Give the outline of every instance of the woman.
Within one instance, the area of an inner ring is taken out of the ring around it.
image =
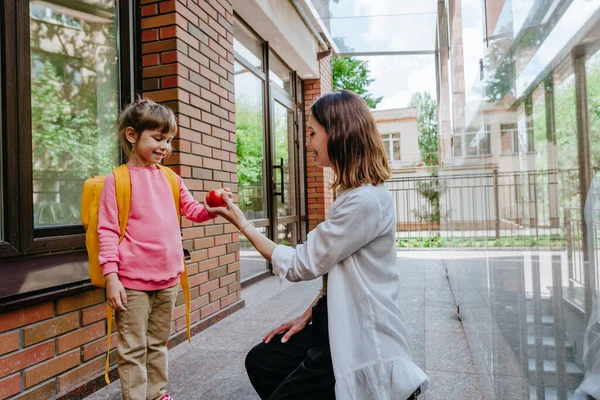
[[[373,117],[364,101],[354,92],[343,90],[322,96],[312,106],[308,126],[307,146],[311,148],[318,166],[333,169],[335,179],[332,188],[336,190],[337,198],[331,206],[326,220],[309,233],[306,242],[293,248],[276,244],[263,236],[233,203],[224,195],[228,207],[206,208],[211,213],[218,213],[235,225],[273,266],[273,273],[294,282],[323,277],[323,290],[304,314],[272,330],[247,356],[246,367],[251,382],[262,399],[357,399],[413,399],[427,386],[428,378],[411,360],[411,341],[397,302],[400,285],[396,264],[395,230],[396,224],[393,199],[384,184],[390,173],[382,142]]]

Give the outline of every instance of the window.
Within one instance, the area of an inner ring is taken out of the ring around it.
[[[60,12],[50,7],[45,7],[35,4],[31,4],[31,15],[32,19],[34,19],[65,27],[76,29],[82,29],[82,23],[80,19],[74,17],[69,15],[61,9]]]
[[[469,132],[465,133],[465,156],[483,156],[491,154],[490,137],[490,133],[487,126],[482,128],[477,132]]]
[[[33,224],[35,228],[42,228],[80,225],[80,196],[83,183],[88,177],[98,174],[103,175],[119,164],[120,154],[117,135],[120,104],[116,25],[115,18],[100,23],[90,14],[87,22],[81,11],[61,7],[54,10],[50,6],[43,8],[33,5],[31,9],[30,30],[31,42],[31,113],[33,200],[34,213]],[[53,235],[49,230],[36,232],[36,236]],[[58,21],[60,26],[49,29],[47,25]],[[70,17],[70,13],[82,16],[77,19]],[[81,30],[66,29],[79,26]]]
[[[453,153],[454,157],[462,157],[462,137],[459,135],[453,135],[452,138]]]
[[[262,61],[263,57],[263,45],[261,41],[253,35],[249,28],[248,28],[237,19],[234,19],[234,52],[236,53],[236,57],[244,59],[257,69],[262,71],[263,63]]]
[[[527,130],[523,125],[523,129],[519,129],[518,124],[501,124],[501,138],[502,148],[501,150],[503,154],[519,153],[528,151],[531,152],[534,150],[533,133],[533,126],[528,127]],[[521,134],[522,132],[526,134]]]
[[[271,83],[280,88],[290,95],[293,95],[292,88],[293,90],[293,78],[292,73],[277,56],[270,52],[269,53],[269,78]]]
[[[400,161],[401,159],[401,155],[400,151],[401,145],[401,133],[388,133],[386,134],[382,134],[382,138],[384,146],[385,151],[389,162]]]
[[[134,27],[129,24],[129,7],[114,0],[75,2],[54,2],[7,0],[0,5],[1,12],[12,17],[4,19],[0,27],[0,36],[8,32],[15,32],[0,42],[2,104],[0,119],[0,170],[0,265],[10,272],[10,279],[0,279],[0,299],[36,291],[79,284],[87,279],[85,239],[80,217],[80,204],[83,182],[92,175],[105,175],[120,162],[117,128],[119,112],[123,101],[130,99],[133,84],[129,58],[137,57],[129,51]],[[123,54],[128,59],[122,63]]]

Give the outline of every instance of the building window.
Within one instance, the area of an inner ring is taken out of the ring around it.
[[[293,75],[289,68],[276,56],[271,52],[269,52],[269,78],[271,83],[285,91],[288,95],[293,96]]]
[[[386,134],[382,134],[382,138],[384,146],[385,151],[389,162],[400,161],[401,159],[400,147],[401,141],[401,133],[388,133]]]
[[[477,132],[469,132],[465,133],[465,156],[483,156],[491,154],[490,135],[489,129],[486,125],[486,127],[482,128]]]
[[[454,157],[462,157],[463,152],[462,151],[462,137],[459,135],[453,135],[452,137],[452,141],[453,153]]]
[[[94,175],[105,175],[120,163],[121,153],[118,143],[118,117],[123,101],[131,99],[133,78],[130,69],[121,70],[123,56],[134,58],[128,49],[135,27],[130,25],[129,9],[115,0],[75,2],[52,2],[11,0],[0,3],[0,11],[12,17],[4,20],[0,32],[15,32],[0,41],[0,87],[2,91],[0,157],[0,265],[10,265],[10,273],[15,279],[0,285],[0,297],[24,295],[31,291],[45,290],[87,280],[87,271],[82,261],[85,257],[85,237],[80,214],[81,191],[85,180]],[[61,272],[49,271],[54,267]],[[41,254],[45,257],[28,257]],[[124,21],[122,26],[116,21]]]
[[[80,196],[84,181],[92,175],[105,175],[121,161],[117,135],[120,100],[116,24],[116,18],[99,21],[96,16],[81,10],[53,6],[41,7],[32,5],[30,22],[31,82],[31,115],[34,227],[43,228],[70,225],[80,225]]]
[[[501,138],[502,148],[501,150],[503,154],[510,154],[528,152],[533,152],[534,148],[533,127],[531,127],[519,129],[518,124],[501,124]]]
[[[82,29],[82,22],[81,20],[70,15],[62,10],[59,11],[54,8],[31,4],[31,18],[37,20],[42,21],[56,25],[60,25],[64,27],[75,29]]]

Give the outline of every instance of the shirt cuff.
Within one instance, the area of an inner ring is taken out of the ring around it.
[[[118,263],[116,262],[107,262],[103,264],[102,265],[103,274],[104,276],[110,273],[118,273]]]
[[[295,253],[295,249],[288,246],[281,245],[277,245],[274,250],[271,257],[271,262],[273,266],[273,274],[279,277],[280,280],[286,279],[287,272],[290,267],[293,257]]]

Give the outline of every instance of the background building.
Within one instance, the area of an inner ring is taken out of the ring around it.
[[[382,137],[386,152],[391,167],[394,173],[402,173],[401,169],[412,167],[417,167],[421,162],[421,157],[419,152],[418,141],[417,108],[405,108],[403,109],[377,110],[372,112],[377,124],[378,130]]]
[[[327,188],[331,178],[306,157],[304,134],[306,109],[315,97],[331,89],[330,48],[301,2],[245,0],[202,0],[185,4],[178,1],[8,1],[0,3],[0,138],[0,398],[52,398],[77,393],[78,397],[101,384],[106,346],[105,291],[89,286],[83,233],[79,218],[80,194],[84,180],[95,174],[106,174],[123,160],[117,141],[117,123],[120,110],[140,93],[168,106],[175,112],[180,126],[173,152],[164,163],[180,174],[196,199],[201,200],[211,188],[229,186],[245,213],[265,235],[282,244],[301,243],[308,230],[322,220],[332,199]],[[195,333],[244,306],[241,285],[269,272],[269,265],[255,257],[233,226],[221,219],[199,225],[183,220],[183,246],[192,254],[188,265],[192,295],[192,328]],[[182,293],[175,309],[170,346],[185,340],[185,323]]]

